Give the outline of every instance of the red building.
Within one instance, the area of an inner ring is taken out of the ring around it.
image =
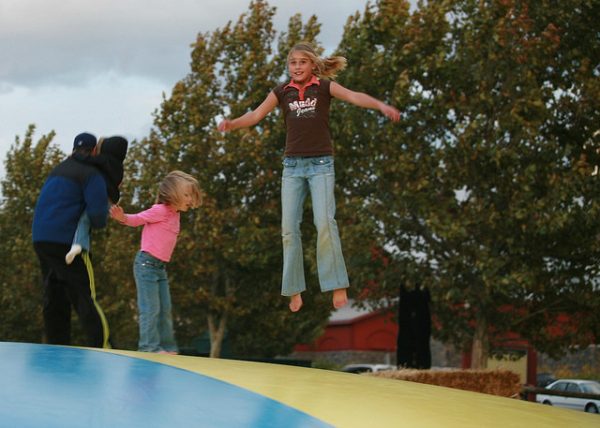
[[[333,312],[324,333],[312,344],[300,344],[295,347],[296,352],[362,351],[374,351],[386,353],[395,353],[398,330],[398,325],[394,322],[392,313],[384,313],[367,309],[359,309],[352,307],[352,300],[347,306]]]

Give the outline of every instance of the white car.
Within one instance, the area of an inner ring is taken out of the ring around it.
[[[350,364],[343,367],[342,370],[343,372],[354,373],[358,374],[361,373],[377,372],[391,370],[395,370],[397,366],[386,364],[371,364],[366,363],[362,364]]]
[[[599,413],[600,405],[600,396],[599,399],[571,397],[566,397],[555,395],[548,395],[538,393],[535,400],[540,403],[550,405],[568,408],[593,413]],[[549,384],[546,389],[568,393],[575,393],[596,394],[600,395],[600,383],[592,380],[564,379],[559,379]]]

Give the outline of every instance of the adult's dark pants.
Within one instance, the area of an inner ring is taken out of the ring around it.
[[[35,242],[34,248],[40,262],[43,281],[43,314],[46,339],[49,344],[71,345],[71,310],[75,309],[88,340],[87,346],[105,348],[109,347],[109,333],[108,324],[104,315],[96,300],[93,268],[88,253],[84,252],[68,266],[65,261],[65,256],[71,245],[57,243],[43,242]]]

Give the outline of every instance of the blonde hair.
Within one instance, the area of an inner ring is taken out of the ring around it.
[[[347,64],[347,59],[341,56],[337,56],[322,58],[318,55],[314,47],[309,42],[301,42],[293,46],[288,55],[288,62],[294,52],[299,52],[305,55],[314,63],[315,67],[314,74],[320,78],[335,78],[338,72],[343,70]]]
[[[156,199],[156,203],[161,203],[166,205],[175,206],[180,205],[183,200],[183,195],[185,191],[189,189],[192,199],[192,207],[195,208],[199,206],[201,202],[201,194],[197,180],[189,174],[176,170],[167,174],[167,175],[162,181],[159,186],[158,194]]]

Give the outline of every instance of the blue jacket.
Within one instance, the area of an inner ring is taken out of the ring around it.
[[[32,231],[33,242],[49,242],[71,244],[81,215],[86,210],[93,228],[101,228],[106,226],[108,214],[108,199],[106,182],[98,169],[71,156],[59,164],[50,174],[41,190],[34,212]]]

